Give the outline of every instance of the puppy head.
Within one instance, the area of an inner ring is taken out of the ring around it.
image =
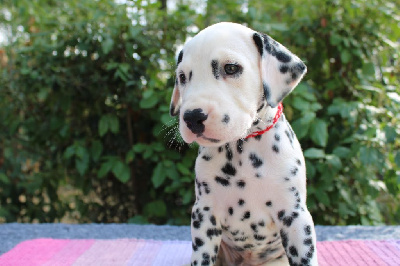
[[[201,31],[184,46],[178,57],[177,63],[175,87],[172,96],[170,111],[172,116],[179,115],[180,124],[179,126],[180,132],[185,142],[190,143],[194,141],[203,146],[218,146],[245,137],[253,122],[257,117],[266,100],[267,108],[275,108],[283,98],[293,90],[306,72],[306,67],[300,59],[280,44],[268,36],[254,31],[244,26],[238,24],[223,22],[211,26]]]

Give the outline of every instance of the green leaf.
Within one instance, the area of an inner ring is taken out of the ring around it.
[[[189,189],[185,189],[187,190],[184,190],[182,197],[182,202],[183,204],[187,204],[191,202],[192,201],[193,191],[194,190]]]
[[[373,63],[367,62],[369,63],[364,63],[362,67],[362,73],[367,76],[374,76],[375,74],[375,67]]]
[[[342,63],[346,64],[350,62],[351,58],[351,53],[347,50],[343,50],[340,55]]]
[[[70,159],[75,153],[75,145],[72,145],[68,147],[67,148],[64,153],[64,155],[63,155],[65,159]]]
[[[316,197],[320,202],[321,203],[326,206],[329,206],[330,204],[330,200],[328,194],[324,191],[319,189],[318,188],[315,192]]]
[[[147,218],[143,216],[139,215],[137,215],[133,217],[129,219],[128,218],[128,223],[133,224],[148,224],[149,222]]]
[[[400,152],[397,152],[394,161],[395,159],[395,162],[399,168],[400,166]]]
[[[98,172],[97,171],[97,175],[100,179],[101,178],[105,177],[108,172],[110,172],[113,166],[113,161],[107,161],[103,163],[102,163],[100,168]]]
[[[164,202],[165,201],[158,200],[149,203],[145,205],[144,209],[144,213],[148,216],[153,217],[165,217],[167,212],[166,213],[167,208]]]
[[[163,162],[158,163],[153,172],[152,178],[151,178],[154,188],[157,188],[161,186],[164,182],[166,178],[166,174],[162,163]]]
[[[128,151],[125,157],[125,162],[128,164],[132,162],[135,158],[135,154],[133,150],[134,149],[132,149]]]
[[[340,35],[333,33],[332,33],[330,37],[330,44],[332,44],[334,46],[338,45],[341,42],[342,38]]]
[[[130,178],[130,168],[123,162],[119,160],[117,160],[114,164],[112,168],[112,172],[116,178],[122,182],[122,183],[126,183]]]
[[[304,115],[304,116],[299,119],[298,119],[292,123],[293,130],[294,130],[298,139],[301,139],[306,136],[309,130],[311,122],[312,122],[315,117],[315,113],[309,113],[309,112]]]
[[[148,98],[143,98],[140,102],[139,104],[140,108],[144,109],[148,109],[154,107],[158,102],[158,98],[155,94]]]
[[[335,148],[332,153],[339,157],[340,158],[348,158],[350,156],[351,152],[352,151],[348,148],[340,146],[339,146]]]
[[[370,147],[366,147],[364,146],[360,148],[360,158],[361,162],[365,165],[376,164],[378,161],[378,153],[376,149]]]
[[[8,178],[4,173],[0,173],[0,181],[4,184],[10,184],[10,180]]]
[[[326,122],[320,119],[315,119],[310,128],[310,137],[313,142],[317,145],[322,146],[320,147],[325,147],[327,143],[328,137],[328,127]]]
[[[343,169],[342,168],[342,163],[339,157],[335,155],[331,154],[326,156],[326,161],[328,165],[337,170]]]
[[[325,154],[323,150],[315,148],[309,148],[304,152],[304,156],[307,158],[311,159],[315,159],[324,158],[325,156]]]
[[[295,97],[292,102],[292,106],[296,109],[300,111],[307,110],[309,110],[310,104],[310,103],[302,98],[298,97]]]
[[[104,136],[107,132],[109,128],[109,125],[107,115],[103,115],[100,120],[99,123],[98,128],[99,134],[100,136]]]
[[[83,176],[87,170],[89,165],[89,161],[87,157],[82,157],[84,158],[76,158],[75,161],[75,166],[81,176]]]
[[[96,162],[98,161],[100,157],[103,150],[103,146],[101,142],[97,140],[96,140],[92,142],[92,145],[90,150],[92,157],[93,161]]]
[[[112,133],[114,133],[114,134],[119,132],[119,121],[117,117],[117,116],[109,114],[107,117],[108,126]]]
[[[184,165],[182,163],[178,163],[177,166],[177,167],[179,171],[180,172],[185,175],[191,175],[191,173],[189,169]]]
[[[106,38],[106,39],[102,41],[101,46],[102,44],[102,49],[104,54],[108,54],[112,49],[114,44],[114,42],[112,38]]]

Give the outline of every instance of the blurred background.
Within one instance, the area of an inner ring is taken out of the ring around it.
[[[194,201],[194,163],[198,147],[184,145],[177,131],[177,120],[168,116],[169,104],[175,77],[174,73],[176,52],[186,40],[208,25],[221,21],[238,22],[269,35],[283,44],[305,61],[309,72],[291,95],[284,100],[285,112],[301,143],[307,163],[308,191],[308,205],[316,224],[331,225],[364,224],[400,224],[400,102],[400,2],[379,0],[306,0],[302,1],[210,0],[103,0],[91,1],[69,0],[0,0],[0,222],[133,223],[147,223],[184,225],[189,224],[191,207]]]

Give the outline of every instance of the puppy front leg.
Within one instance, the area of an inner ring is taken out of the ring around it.
[[[312,218],[309,212],[306,208],[302,208],[301,212],[296,210],[289,212],[282,210],[277,213],[277,217],[283,246],[286,252],[290,265],[311,265],[313,266],[318,265],[317,259],[316,240],[316,235]]]
[[[192,249],[191,266],[199,265],[213,265],[216,263],[218,251],[220,246],[221,240],[222,231],[220,222],[216,218],[213,214],[212,210],[209,206],[203,205],[197,202],[192,209],[191,229],[192,241]]]

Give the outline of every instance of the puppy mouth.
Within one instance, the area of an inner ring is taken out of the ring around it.
[[[201,138],[213,143],[218,143],[222,140],[215,139],[213,138],[209,138],[200,133],[200,134],[195,135],[199,138]]]

